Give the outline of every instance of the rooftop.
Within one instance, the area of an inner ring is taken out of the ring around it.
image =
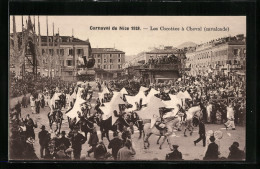
[[[120,53],[124,54],[125,52],[119,50],[114,48],[92,48],[92,53]]]

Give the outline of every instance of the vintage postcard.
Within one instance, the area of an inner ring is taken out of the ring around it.
[[[78,16],[10,15],[9,58],[9,160],[38,160],[127,161],[153,160],[170,161],[244,161],[246,152],[246,20],[246,16]]]

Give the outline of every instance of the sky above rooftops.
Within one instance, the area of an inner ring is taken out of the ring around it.
[[[128,55],[134,55],[144,51],[150,51],[154,47],[159,47],[160,45],[169,46],[173,46],[175,47],[185,42],[190,41],[198,44],[207,42],[216,39],[228,36],[234,36],[238,34],[246,34],[246,16],[48,16],[48,23],[49,35],[53,35],[53,22],[54,24],[54,33],[58,33],[58,28],[61,36],[71,36],[73,31],[74,37],[84,40],[89,39],[92,48],[115,48],[123,51]],[[230,31],[211,31],[207,32],[203,31],[187,31],[187,27],[197,28],[202,27],[203,30],[205,27],[212,28],[217,27],[221,28],[228,27]],[[150,29],[151,25],[154,28],[158,28],[162,27],[168,28],[172,27],[177,28],[184,28],[185,31],[151,31]],[[46,21],[46,16],[40,16],[40,25],[41,35],[46,35],[47,30]],[[21,31],[22,20],[22,16],[15,16],[16,20],[16,26],[17,32]],[[97,27],[106,27],[110,26],[110,30],[90,30],[90,26]],[[119,26],[129,27],[130,30],[112,30],[112,26],[121,27]],[[36,31],[38,34],[38,16],[35,16],[36,27]],[[10,20],[10,32],[13,32],[12,23],[13,19],[11,15]],[[132,26],[139,26],[142,30],[131,30]],[[24,16],[24,23],[28,16]],[[31,16],[32,22],[34,22],[33,16]]]

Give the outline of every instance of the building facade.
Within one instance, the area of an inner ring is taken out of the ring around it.
[[[246,66],[246,43],[244,35],[238,35],[234,37],[221,38],[207,43],[201,44],[194,48],[191,48],[186,54],[186,68],[190,68],[189,74],[194,76],[201,75],[207,75],[210,73],[217,75],[218,74],[225,74],[227,75],[232,72],[245,72]]]
[[[96,78],[106,79],[107,78],[117,78],[121,76],[123,71],[123,69],[122,68],[125,63],[125,52],[112,48],[92,48],[92,53],[94,60],[95,58],[95,63],[94,67],[97,72]],[[102,71],[97,71],[99,70],[104,70]],[[106,73],[104,75],[104,72],[108,72]]]
[[[166,46],[162,49],[155,49],[145,53],[146,57],[145,55],[145,63],[148,63],[150,59],[154,59],[161,58],[161,57],[174,55],[179,58],[184,58],[185,56],[185,52],[184,50],[175,48],[171,46]]]
[[[91,58],[91,46],[89,41],[84,41],[79,39],[72,36],[59,36],[59,34],[54,35],[56,36],[49,36],[48,39],[48,45],[47,42],[47,36],[41,36],[41,45],[39,46],[41,54],[46,59],[42,62],[47,65],[48,68],[48,56],[53,58],[54,62],[51,62],[52,66],[52,70],[54,74],[53,76],[60,76],[62,80],[69,81],[73,81],[77,80],[77,76],[79,71],[84,68],[79,67],[83,64],[83,58],[85,57],[86,59]]]

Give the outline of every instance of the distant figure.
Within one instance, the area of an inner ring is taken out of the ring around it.
[[[22,99],[22,104],[23,108],[27,108],[28,103],[27,105],[27,98],[25,93]]]
[[[226,128],[227,129],[231,127],[233,131],[234,130],[235,130],[234,115],[234,111],[232,105],[232,104],[231,102],[227,108],[227,117],[228,121],[225,123],[224,124]]]
[[[207,146],[206,145],[206,141],[205,130],[205,126],[202,120],[200,120],[199,125],[199,133],[200,137],[196,140],[194,142],[195,147],[196,145],[196,144],[202,140],[203,140],[203,147]]]
[[[211,143],[208,145],[208,148],[204,157],[203,160],[218,160],[218,146],[215,142],[215,138],[216,137],[212,136],[210,138]]]
[[[174,148],[172,150],[173,152],[166,155],[166,160],[169,161],[178,161],[183,160],[182,157],[182,153],[178,151],[178,147],[180,147],[178,145],[173,145],[172,147]]]
[[[30,100],[30,105],[32,110],[32,114],[36,113],[35,112],[35,99],[31,93]]]
[[[233,160],[243,160],[245,157],[245,152],[239,149],[238,146],[239,148],[239,143],[237,142],[233,142],[233,143],[229,148],[230,152],[228,158],[228,159]]]
[[[125,143],[124,147],[119,150],[117,156],[117,160],[123,160],[127,161],[128,160],[132,160],[132,156],[136,154],[136,152],[134,148],[133,149],[132,144],[130,140],[127,140]]]

